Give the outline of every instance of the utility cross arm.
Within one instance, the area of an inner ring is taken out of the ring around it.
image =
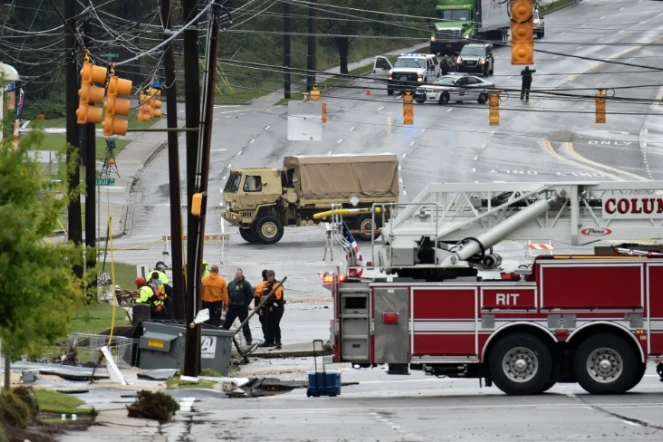
[[[572,245],[585,245],[601,240],[632,240],[663,237],[663,181],[632,182],[500,183],[450,184],[429,184],[410,204],[391,207],[391,218],[383,227],[384,241],[373,253],[381,267],[394,268],[427,264],[437,266],[453,266],[485,252],[500,241],[541,239],[552,240]],[[428,254],[421,252],[428,247]]]

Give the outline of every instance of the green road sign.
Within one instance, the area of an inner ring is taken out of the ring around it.
[[[115,179],[111,178],[96,178],[96,185],[99,186],[114,186],[115,184]]]

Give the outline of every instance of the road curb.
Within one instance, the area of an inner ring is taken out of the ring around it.
[[[547,7],[542,8],[543,12],[547,15],[558,11],[563,9],[569,6],[576,5],[580,2],[576,0],[559,0],[553,3],[552,3]]]
[[[140,174],[145,168],[163,149],[167,147],[168,143],[167,141],[160,143],[152,150],[143,163],[136,176],[133,176],[130,185],[126,187],[128,190],[124,193],[127,197],[127,203],[123,209],[122,220],[123,225],[122,227],[122,231],[116,235],[113,235],[113,239],[117,239],[126,235],[127,227],[126,228],[129,211],[129,199]],[[105,241],[109,239],[106,237],[100,237],[98,241]]]

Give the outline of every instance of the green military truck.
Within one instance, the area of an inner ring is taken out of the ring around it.
[[[397,156],[393,154],[359,155],[289,156],[284,158],[283,168],[251,168],[232,170],[223,192],[222,217],[232,225],[238,226],[241,237],[249,243],[276,244],[282,238],[285,226],[305,226],[320,223],[313,216],[318,213],[329,211],[333,204],[342,204],[343,208],[370,208],[375,203],[397,203],[399,194],[399,177]],[[377,226],[373,226],[371,215],[363,213],[348,221],[350,228],[360,231],[355,235],[358,239],[371,240],[371,230],[381,227],[380,219],[376,221]]]
[[[430,47],[431,53],[439,55],[451,55],[459,53],[466,43],[479,42],[493,43],[494,45],[505,44],[508,40],[508,33],[510,28],[509,1],[485,0],[438,0],[436,6],[434,28],[430,41]]]

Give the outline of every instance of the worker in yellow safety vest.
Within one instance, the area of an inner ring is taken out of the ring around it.
[[[204,278],[210,274],[210,270],[207,269],[208,264],[206,260],[203,260],[202,263],[203,264],[202,271],[202,278]]]
[[[152,286],[148,284],[144,277],[138,276],[135,281],[139,294],[139,298],[134,302],[149,304],[151,307],[151,315],[152,319],[168,319],[168,313],[163,301],[159,299],[157,294]]]
[[[174,298],[174,292],[172,287],[169,283],[169,279],[165,272],[166,270],[166,264],[161,261],[156,263],[154,272],[158,273],[158,279],[164,286],[166,294],[170,300],[169,303],[171,304],[177,302]],[[168,316],[174,314],[172,306],[168,308]]]

